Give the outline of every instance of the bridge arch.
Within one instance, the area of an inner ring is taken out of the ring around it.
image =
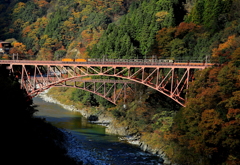
[[[151,88],[159,92],[172,99],[178,103],[183,106],[185,105],[184,90],[188,88],[189,82],[194,79],[193,74],[195,69],[203,69],[213,65],[208,65],[205,63],[165,63],[151,63],[146,64],[134,63],[115,63],[111,62],[97,63],[80,63],[74,62],[68,63],[64,63],[60,61],[11,61],[13,60],[5,61],[1,60],[0,64],[10,64],[9,68],[13,73],[20,72],[19,77],[21,84],[22,88],[24,88],[31,93],[36,92],[36,93],[61,83],[65,82],[82,77],[91,76],[111,76],[129,80],[142,84]],[[40,84],[38,89],[35,85]],[[20,67],[20,70],[15,70]]]
[[[173,84],[173,75],[174,70],[170,70],[167,75],[168,76],[163,77],[161,82],[157,85],[149,80],[147,80],[148,78],[143,79],[135,78],[127,76],[116,75],[102,74],[88,74],[77,76],[70,77],[56,80],[55,82],[49,81],[50,82],[45,81],[44,85],[39,89],[31,92],[34,96],[34,93],[38,94],[39,91],[45,90],[51,87],[58,86],[60,85],[58,84],[63,84],[65,82],[67,82],[80,78],[95,76],[101,76],[114,77],[128,80],[137,83],[147,86],[161,93],[177,102],[179,104],[183,106],[185,106],[185,99],[181,96],[180,95],[185,86],[185,88],[187,88],[188,82],[185,81],[188,79],[185,75],[189,75],[190,70],[186,70],[182,78],[177,83],[177,84],[170,86],[169,85],[167,89],[167,84],[170,80]],[[103,96],[99,93],[94,93],[96,92],[92,91],[86,89],[85,91],[89,91],[90,92],[98,95],[113,103],[114,104],[116,104],[116,101],[110,99],[109,97]]]
[[[113,80],[85,79],[78,79],[84,77],[78,76],[74,78],[68,78],[57,81],[50,83],[49,84],[47,78],[43,81],[42,82],[37,80],[35,80],[39,82],[35,84],[39,87],[33,89],[29,89],[29,94],[33,97],[46,90],[52,87],[64,87],[80,89],[97,95],[103,98],[116,105],[118,100],[121,99],[121,95],[123,96],[123,100],[125,100],[126,99],[128,95],[134,95],[135,91],[135,83],[125,80]],[[78,86],[76,82],[80,82],[82,86]],[[72,84],[67,84],[67,82],[70,83],[74,83]],[[25,88],[27,88],[26,85]]]

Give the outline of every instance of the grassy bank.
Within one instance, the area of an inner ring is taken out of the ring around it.
[[[48,91],[47,95],[57,100],[62,104],[67,105],[74,106],[76,109],[83,110],[87,113],[86,114],[98,115],[103,113],[109,116],[113,116],[109,112],[106,107],[102,106],[93,106],[87,103],[88,104],[85,104],[80,100],[77,101],[73,99],[73,93],[78,89],[63,87],[59,88],[57,87],[53,87]]]

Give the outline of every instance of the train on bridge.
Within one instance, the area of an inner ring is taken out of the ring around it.
[[[103,59],[97,58],[81,59],[63,58],[61,61],[64,63],[82,63],[101,64],[125,64],[144,65],[189,65],[190,62],[191,64],[192,65],[205,65],[205,60],[181,60],[163,59]]]

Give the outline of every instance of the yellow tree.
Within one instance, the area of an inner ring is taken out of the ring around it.
[[[76,32],[76,24],[74,24],[74,18],[72,17],[71,16],[68,20],[64,21],[63,26],[67,31],[71,31]]]
[[[23,57],[23,55],[27,53],[26,46],[25,44],[24,46],[24,44],[20,42],[15,41],[12,43],[13,47],[12,49],[11,47],[10,54],[16,53],[15,54],[17,53]]]
[[[15,7],[13,11],[13,14],[18,14],[21,10],[22,9],[26,6],[26,4],[22,2],[19,2]]]

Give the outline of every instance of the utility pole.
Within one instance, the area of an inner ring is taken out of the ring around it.
[[[205,65],[206,67],[207,65],[208,56],[206,54]]]
[[[16,60],[18,60],[18,53],[14,54],[16,53],[13,53],[12,58],[14,60],[15,60],[15,56],[16,56]]]

